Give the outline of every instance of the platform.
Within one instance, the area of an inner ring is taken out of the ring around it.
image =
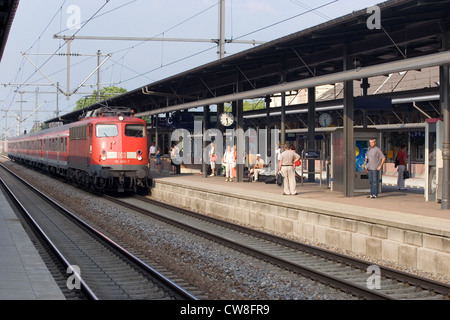
[[[352,197],[344,197],[341,192],[333,192],[325,186],[314,183],[297,184],[297,196],[283,196],[283,188],[273,184],[266,184],[262,182],[226,182],[224,177],[219,176],[203,178],[200,174],[184,174],[176,175],[162,174],[152,171],[154,178],[154,186],[151,193],[152,198],[200,212],[217,216],[301,240],[305,239],[313,243],[319,243],[413,268],[450,278],[450,210],[441,210],[439,203],[424,201],[423,180],[410,178],[407,184],[408,191],[399,191],[395,185],[395,177],[383,177],[384,183],[382,191],[376,199],[367,198],[368,193],[357,193]]]
[[[28,236],[21,223],[7,201],[4,194],[0,192],[0,300],[63,300],[66,299]]]

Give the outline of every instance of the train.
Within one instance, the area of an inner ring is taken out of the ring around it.
[[[149,158],[146,122],[142,119],[134,117],[132,109],[125,107],[102,107],[88,113],[82,118],[75,122],[19,136],[8,141],[8,156],[11,160],[43,170],[47,172],[62,176],[78,185],[94,192],[102,193],[111,191],[122,192],[136,192],[148,189],[151,180],[148,166]]]

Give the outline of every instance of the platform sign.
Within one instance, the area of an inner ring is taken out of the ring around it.
[[[371,97],[367,96],[363,96],[361,97],[355,97],[354,100],[354,109],[381,110],[391,110],[392,108],[392,99],[388,98]]]
[[[320,159],[320,151],[318,150],[305,150],[303,153],[303,158],[306,159]]]

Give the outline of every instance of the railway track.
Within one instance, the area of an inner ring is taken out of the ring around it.
[[[430,299],[435,300],[450,299],[450,286],[445,284],[381,266],[377,266],[365,261],[342,255],[329,251],[265,233],[165,204],[144,197],[136,196],[124,198],[114,198],[110,196],[103,196],[109,200],[118,204],[165,222],[182,229],[264,260],[317,281],[352,294],[363,299]]]
[[[154,269],[97,231],[42,193],[3,167],[0,171],[0,179],[3,187],[26,217],[40,233],[66,268],[71,267],[68,277],[67,284],[70,289],[82,291],[87,299],[148,299],[197,300],[195,296]]]

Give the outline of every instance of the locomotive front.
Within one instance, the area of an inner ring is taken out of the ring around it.
[[[131,191],[135,192],[140,188],[147,188],[149,183],[147,128],[144,120],[130,116],[126,113],[120,112],[113,114],[102,114],[92,120],[93,134],[93,139],[91,148],[91,170],[94,174],[94,184],[96,188],[103,190],[110,190],[122,192],[127,191]]]

